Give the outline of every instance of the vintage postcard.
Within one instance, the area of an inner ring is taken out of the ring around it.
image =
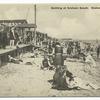
[[[55,4],[0,4],[0,97],[70,97],[88,97],[93,96],[95,97],[100,96],[100,4],[59,4],[53,3]]]

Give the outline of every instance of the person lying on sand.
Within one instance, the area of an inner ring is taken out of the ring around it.
[[[9,61],[16,64],[21,64],[19,63],[24,61],[23,60],[15,58],[9,55],[8,54]]]
[[[71,76],[71,78],[68,78],[67,76],[66,81],[67,83],[69,88],[72,89],[76,87],[78,89],[84,89],[88,90],[95,89],[95,90],[100,89],[96,84],[93,84],[84,80],[80,78],[75,76]]]

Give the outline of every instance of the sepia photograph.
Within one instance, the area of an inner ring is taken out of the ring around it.
[[[93,3],[89,4],[80,4],[82,3],[77,4],[71,3],[73,4],[66,3],[58,4],[54,3],[40,4],[34,4],[0,4],[0,97],[99,97],[100,95],[100,4]]]

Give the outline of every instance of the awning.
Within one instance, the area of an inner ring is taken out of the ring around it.
[[[27,20],[23,19],[20,19],[16,20],[0,20],[0,23],[27,23]]]
[[[35,28],[38,27],[34,24],[19,24],[15,27],[18,28]]]

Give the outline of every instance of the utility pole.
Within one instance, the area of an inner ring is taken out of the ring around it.
[[[34,19],[36,25],[36,3],[34,6]]]
[[[34,21],[35,25],[34,32],[34,40],[35,44],[37,44],[36,41],[37,43],[36,38],[36,27],[37,29],[36,20],[36,3],[34,6]]]
[[[29,10],[31,9],[28,8],[26,15],[26,20],[28,20]]]

